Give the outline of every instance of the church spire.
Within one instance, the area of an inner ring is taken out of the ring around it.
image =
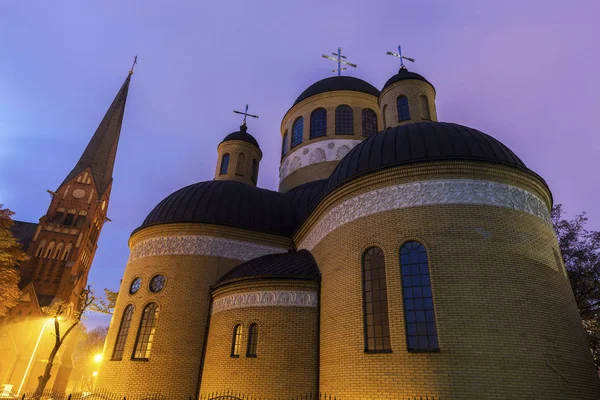
[[[102,196],[111,184],[112,180],[112,175],[126,102],[131,76],[133,73],[133,66],[127,77],[87,146],[76,165],[66,178],[61,185],[62,186],[82,173],[86,168],[90,168],[93,179],[97,189],[98,199]]]

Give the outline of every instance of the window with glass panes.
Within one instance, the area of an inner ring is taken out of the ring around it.
[[[249,357],[256,357],[257,355],[258,332],[258,326],[256,323],[252,323],[249,327],[247,350],[246,356]]]
[[[118,361],[122,360],[122,357],[131,322],[134,309],[134,305],[130,304],[125,309],[122,316],[121,322],[117,336],[111,359],[112,360]]]
[[[362,110],[362,128],[363,136],[368,137],[377,133],[377,116],[375,112],[371,109],[366,108]]]
[[[243,328],[241,324],[237,324],[234,328],[232,341],[231,356],[232,357],[239,357],[242,335]]]
[[[408,100],[406,96],[399,96],[397,99],[397,106],[398,120],[399,122],[407,120],[410,120],[410,113],[409,109]]]
[[[138,359],[145,360],[149,359],[155,335],[157,321],[159,312],[159,306],[155,303],[150,303],[144,308],[136,340],[136,342],[132,359]]]
[[[291,146],[292,148],[302,143],[303,137],[303,117],[298,117],[300,118],[297,118],[293,125],[292,130],[292,139]]]
[[[351,107],[347,105],[341,105],[336,108],[335,113],[335,135],[354,135],[353,120],[353,111]]]
[[[409,351],[437,351],[439,348],[430,277],[426,248],[420,243],[413,240],[404,244],[400,251],[400,257],[406,332],[407,338],[407,346]]]
[[[362,261],[363,277],[364,328],[365,330],[365,351],[370,352],[385,352],[391,350],[387,299],[387,290],[385,268],[385,261],[383,251],[377,247],[371,247],[364,252]]]
[[[327,113],[324,108],[318,108],[311,113],[310,130],[310,139],[318,137],[326,136],[326,125]]]
[[[283,137],[282,146],[282,158],[286,155],[289,149],[288,140],[288,133],[286,130]]]
[[[228,167],[230,159],[230,154],[224,154],[222,158],[220,169],[220,174],[227,174],[228,170]]]

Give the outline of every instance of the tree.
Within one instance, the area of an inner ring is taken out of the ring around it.
[[[99,299],[94,303],[90,307],[90,311],[98,312],[100,313],[112,315],[114,311],[115,306],[118,295],[118,292],[113,291],[105,287],[104,291],[105,295],[105,299]]]
[[[553,225],[557,235],[560,248],[568,275],[584,326],[587,332],[596,367],[600,370],[600,232],[587,230],[585,226],[588,220],[585,213],[578,215],[571,222],[563,218],[562,205],[558,204],[553,207],[551,214]]]
[[[15,238],[10,230],[14,223],[11,217],[15,214],[11,210],[3,208],[0,203],[0,317],[7,315],[9,309],[13,307],[17,304],[21,294],[18,287],[19,279],[19,274],[17,268],[18,263],[28,259],[27,255],[23,252],[21,243]]]
[[[54,345],[50,353],[45,369],[44,374],[38,377],[38,385],[35,392],[35,398],[39,398],[42,394],[51,376],[51,372],[55,357],[68,336],[78,325],[81,321],[83,314],[96,300],[89,287],[80,294],[79,306],[75,307],[71,304],[63,301],[57,301],[47,307],[42,307],[42,311],[51,317],[54,325]],[[61,329],[65,330],[61,335]]]

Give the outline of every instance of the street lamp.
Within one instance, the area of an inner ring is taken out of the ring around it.
[[[35,346],[29,361],[23,377],[18,390],[16,394],[20,394],[32,364],[35,355],[39,346],[42,336],[47,324],[53,321],[54,318],[48,318],[42,327]]]

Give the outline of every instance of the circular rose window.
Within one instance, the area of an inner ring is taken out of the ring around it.
[[[132,282],[129,291],[130,294],[135,294],[140,289],[141,285],[141,278],[137,277]]]
[[[165,277],[162,275],[156,275],[151,279],[150,284],[150,291],[156,293],[156,292],[160,292],[164,287],[165,283]]]

